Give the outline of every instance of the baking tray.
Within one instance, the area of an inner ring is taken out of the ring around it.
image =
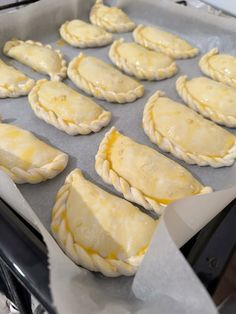
[[[15,99],[0,99],[0,112],[4,122],[11,123],[27,129],[46,142],[70,154],[69,163],[65,171],[53,179],[36,185],[23,184],[18,186],[23,195],[37,214],[48,230],[50,231],[51,211],[56,193],[65,180],[66,175],[78,165],[88,178],[106,190],[119,195],[112,187],[103,182],[101,178],[96,174],[94,167],[94,160],[99,144],[107,131],[113,125],[126,135],[141,143],[160,151],[156,145],[152,144],[145,134],[141,126],[143,107],[147,100],[157,89],[164,90],[170,98],[181,101],[175,90],[175,81],[180,74],[187,74],[191,77],[202,74],[197,64],[200,56],[187,60],[177,60],[179,74],[167,80],[156,82],[142,82],[145,87],[145,95],[134,103],[122,104],[113,104],[95,99],[96,102],[111,112],[113,116],[110,124],[97,133],[84,136],[78,136],[72,137],[41,120],[36,117],[28,103],[27,96]],[[18,37],[23,40],[28,39],[38,40],[44,43],[50,43],[53,47],[61,50],[68,62],[81,52],[99,57],[111,64],[108,55],[109,46],[89,49],[77,49],[61,42],[58,30],[61,23],[76,16],[86,20],[93,1],[80,2],[80,9],[77,13],[72,6],[67,9],[68,12],[63,12],[64,16],[58,17],[54,22],[44,17],[45,21],[42,25],[43,13],[36,11],[31,28],[20,26],[20,22],[16,20],[7,28],[0,28],[0,48],[2,48],[5,41],[13,37]],[[182,36],[201,49],[203,53],[216,45],[225,50],[227,45],[229,53],[236,53],[235,47],[227,36],[219,37],[226,33],[224,29],[216,29],[211,24],[203,34],[204,23],[201,31],[196,29],[199,22],[192,21],[189,17],[185,17],[189,27],[184,29],[178,25],[178,21],[167,20],[158,12],[158,23],[144,10],[144,6],[148,6],[150,10],[154,4],[146,4],[142,1],[136,1],[135,3],[138,8],[136,18],[132,12],[132,2],[125,2],[124,8],[130,16],[134,18],[137,24],[145,22],[159,25]],[[218,191],[224,185],[232,186],[236,181],[236,166],[217,169],[188,165],[184,162],[176,159],[172,155],[163,153],[185,167],[205,185],[209,185]],[[31,77],[37,79],[45,77],[9,58],[0,55],[7,62],[22,70]],[[132,33],[114,34],[115,38],[123,37],[128,40],[132,40]],[[77,89],[70,80],[66,78],[65,83],[72,87]],[[236,35],[233,33],[229,31],[228,36]],[[235,129],[230,131],[236,134]],[[25,25],[29,26],[26,20]]]
[[[48,230],[49,230],[51,210],[56,192],[63,182],[67,173],[77,165],[84,170],[86,176],[107,190],[116,193],[113,188],[106,185],[96,174],[94,170],[94,157],[101,139],[109,128],[103,129],[100,133],[87,136],[70,137],[35,117],[27,102],[26,98],[6,101],[1,107],[1,112],[4,118],[7,122],[16,124],[31,130],[39,137],[63,150],[70,152],[71,157],[69,165],[63,173],[54,179],[36,186],[24,185],[19,188]],[[132,137],[138,141],[154,148],[158,150],[156,146],[151,144],[143,132],[141,125],[141,121],[143,106],[148,97],[158,88],[165,90],[170,97],[180,100],[174,90],[175,78],[166,81],[155,83],[145,83],[146,91],[145,97],[133,104],[121,105],[110,104],[100,101],[96,101],[114,114],[112,124],[114,124],[127,135]],[[144,18],[154,24],[160,25],[171,31],[175,32],[190,40],[194,44],[200,46],[204,52],[219,43],[219,37],[218,30],[210,18],[209,25],[203,19],[202,23],[208,26],[206,32],[202,32],[195,26],[199,24],[188,17],[186,21],[194,31],[193,36],[189,34],[187,28],[184,29],[179,26],[177,19],[167,21],[164,16],[164,7],[158,11],[158,22],[145,11],[146,4],[142,1],[134,2],[139,6],[142,17],[136,17],[136,22],[142,22]],[[0,29],[0,36],[6,40],[18,34],[21,39],[29,39],[40,40],[44,43],[52,43],[54,47],[59,48],[65,53],[67,60],[78,54],[80,50],[63,45],[59,39],[58,33],[54,34],[55,28],[54,21],[51,20],[42,24],[43,12],[37,12],[37,17],[31,27],[26,29],[18,29],[17,21],[14,22],[14,27],[10,28],[8,34],[8,38]],[[232,169],[221,169],[213,170],[208,167],[202,168],[195,166],[189,166],[184,163],[179,161],[206,184],[213,184],[214,188],[220,189],[222,181],[227,182],[229,186],[235,183]],[[65,9],[63,19],[59,12],[56,16],[56,30],[66,20],[66,16],[71,19],[76,16],[87,19],[88,13],[91,6],[91,1],[81,3],[81,10],[75,10],[73,7]],[[178,74],[188,73],[189,68],[193,68],[196,76],[200,74],[197,64],[198,58],[191,60],[177,61],[181,70]],[[227,48],[229,53],[235,53],[235,48],[231,41],[227,40],[235,34],[226,24],[222,31],[223,35],[227,32],[227,36],[222,37],[221,49],[226,47],[225,43],[228,42]],[[94,56],[98,50],[102,53],[102,58],[107,61],[108,46],[104,48],[96,49],[82,50]],[[23,66],[21,67],[15,60],[10,62],[25,71],[24,72],[35,78],[39,78],[43,77]],[[126,1],[125,10],[132,16],[132,1],[128,5]],[[140,127],[137,131],[127,127],[130,126],[136,125]],[[131,39],[131,34],[121,36]],[[147,1],[148,5],[155,7],[150,1]],[[68,145],[73,149],[68,151]],[[72,86],[72,82],[66,81]],[[211,40],[208,39],[211,33]],[[43,11],[45,15],[46,7]]]

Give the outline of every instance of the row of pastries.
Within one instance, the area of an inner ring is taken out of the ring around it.
[[[77,48],[98,47],[112,43],[108,54],[116,68],[97,58],[80,53],[67,65],[61,52],[41,43],[32,41],[11,40],[4,45],[4,53],[38,72],[49,75],[50,80],[43,79],[36,82],[19,71],[0,60],[0,98],[17,97],[29,94],[27,99],[37,117],[70,135],[85,134],[98,131],[109,124],[112,113],[104,109],[92,99],[81,94],[61,81],[67,76],[78,87],[89,95],[115,103],[133,102],[144,95],[144,87],[140,82],[122,73],[123,72],[140,80],[162,80],[173,76],[179,71],[174,59],[192,58],[198,54],[198,49],[179,37],[154,26],[136,25],[121,8],[105,6],[101,0],[97,0],[90,12],[90,24],[80,20],[66,21],[60,28],[60,35],[68,43]],[[126,200],[105,191],[85,178],[80,169],[73,170],[68,176],[57,194],[52,216],[52,233],[62,248],[76,263],[92,271],[98,271],[107,276],[132,275],[136,272],[144,256],[158,222],[143,212],[129,201],[137,204],[160,215],[168,204],[183,197],[208,193],[212,191],[211,187],[205,186],[182,166],[146,145],[141,145],[112,127],[105,135],[100,144],[95,159],[95,169],[104,182],[114,187]],[[143,129],[149,139],[163,150],[188,163],[202,166],[209,165],[213,167],[232,166],[236,157],[236,145],[235,136],[214,122],[231,127],[236,127],[235,91],[236,83],[235,57],[218,53],[218,49],[213,49],[202,57],[199,63],[201,71],[212,78],[202,77],[190,79],[181,75],[176,82],[176,90],[188,107],[169,99],[162,91],[156,91],[146,102],[143,113]],[[65,169],[68,161],[68,155],[44,143],[31,133],[13,125],[0,122],[0,169],[4,170],[17,183],[38,183],[54,177]],[[125,42],[122,38],[114,41],[111,32],[124,32],[133,31],[134,42]]]

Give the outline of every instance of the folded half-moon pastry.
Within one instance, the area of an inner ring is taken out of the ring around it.
[[[187,104],[193,109],[199,112],[204,116],[220,124],[230,127],[236,127],[236,89],[233,88],[220,82],[215,81],[205,77],[198,77],[188,80],[187,76],[180,76],[176,82],[176,89],[178,93]]]
[[[65,84],[61,82],[54,81],[40,80],[36,84],[30,93],[28,98],[31,106],[36,115],[43,120],[59,129],[64,131],[70,135],[83,134],[88,134],[92,132],[97,132],[109,123],[111,118],[111,113],[105,110],[88,97],[82,95]]]
[[[100,145],[96,157],[95,167],[97,172],[105,182],[114,186],[116,190],[122,193],[125,198],[140,205],[149,210],[154,210],[158,213],[161,214],[166,205],[176,200],[189,196],[211,192],[211,188],[202,186],[187,170],[175,162],[149,147],[138,143],[120,133],[113,127],[105,136]]]
[[[91,23],[99,26],[110,32],[127,32],[132,31],[135,27],[135,23],[129,18],[127,14],[123,12],[120,8],[116,7],[110,7],[103,4],[103,0],[96,0],[96,1],[90,12],[90,19]]]
[[[175,156],[190,164],[197,164],[201,166],[209,165],[213,167],[231,166],[234,162],[236,157],[236,137],[221,127],[203,117],[191,109],[166,97],[163,92],[157,91],[149,99],[144,108],[143,121],[143,127],[150,140],[156,144],[165,151],[170,152]]]
[[[53,210],[51,229],[54,236],[61,247],[65,252],[76,263],[92,271],[96,271],[100,272],[106,276],[113,277],[124,275],[129,276],[135,274],[145,254],[150,242],[157,223],[154,219],[143,213],[136,207],[127,201],[109,193],[103,190],[96,185],[85,179],[80,170],[76,169],[68,175],[64,184],[58,192]]]
[[[93,96],[99,99],[104,99],[110,102],[124,103],[136,101],[135,100],[143,95],[144,91],[144,87],[140,83],[133,79],[125,75],[115,68],[109,64],[97,58],[91,56],[87,56],[81,53],[78,57],[76,57],[69,63],[68,70],[68,76],[76,86],[80,88],[88,94]]]
[[[163,53],[149,50],[133,42],[124,42],[124,39],[118,39],[112,44],[109,52],[109,56],[113,63],[119,68],[128,74],[132,75],[142,80],[162,80],[171,77],[176,74],[178,70],[177,66],[173,59]]]
[[[40,140],[31,133],[13,125],[0,123],[0,169],[4,171],[12,178],[15,183],[31,183],[33,184],[41,182],[54,177],[64,170],[68,161],[68,155],[56,149]]]
[[[14,39],[5,43],[3,50],[6,55],[30,67],[34,70],[40,73],[46,74],[50,76],[51,80],[61,80],[66,77],[66,73],[67,69],[66,66],[66,62],[63,57],[59,50],[53,50],[50,45],[44,45],[39,42],[35,42],[31,40],[23,41]]]
[[[213,48],[200,59],[199,64],[201,71],[205,74],[209,76],[213,79],[227,84],[232,87],[236,88],[236,57],[231,55],[225,54],[219,54],[219,52],[217,48]]]
[[[96,47],[104,46],[112,42],[113,38],[111,34],[107,32],[103,29],[95,25],[92,25],[83,21],[76,19],[78,20],[67,21],[61,26],[60,30],[60,34],[63,39],[72,46],[81,48]]]
[[[25,74],[11,66],[10,66],[5,63],[0,59],[0,98],[13,97],[17,97],[25,95],[27,95],[34,85],[34,80],[26,76]]]
[[[151,26],[140,25],[133,31],[133,36],[136,42],[141,45],[145,47],[156,51],[160,51],[175,59],[182,59],[191,58],[197,55],[199,51],[198,49],[191,46],[188,42],[174,34],[164,31],[163,29]]]

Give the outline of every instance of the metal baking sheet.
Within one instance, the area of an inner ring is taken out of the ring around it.
[[[106,190],[119,195],[111,186],[106,185],[96,173],[94,167],[94,158],[101,140],[106,132],[114,125],[121,132],[139,142],[158,150],[157,146],[152,144],[144,133],[142,127],[142,114],[145,103],[150,96],[158,89],[165,91],[170,98],[180,101],[175,90],[175,81],[179,75],[186,74],[190,77],[201,75],[198,65],[199,56],[216,45],[221,51],[236,55],[236,49],[234,44],[236,36],[236,22],[230,19],[218,18],[206,15],[198,15],[192,10],[175,5],[169,5],[166,1],[138,0],[134,1],[120,0],[115,3],[124,9],[136,23],[157,25],[179,35],[201,49],[201,53],[198,57],[187,60],[176,60],[180,70],[175,77],[161,82],[143,82],[145,89],[145,96],[133,103],[120,105],[98,100],[94,100],[113,114],[111,124],[97,133],[84,136],[70,136],[37,118],[31,109],[26,96],[16,99],[0,99],[0,113],[5,123],[12,123],[31,131],[44,141],[64,151],[70,155],[70,161],[64,172],[52,180],[36,185],[27,184],[18,186],[21,192],[48,231],[50,230],[51,212],[57,190],[63,183],[67,174],[76,167],[81,168],[86,177]],[[52,274],[51,281],[53,295],[56,299],[61,313],[64,305],[72,309],[66,313],[75,313],[77,303],[84,302],[84,312],[91,313],[100,311],[103,304],[106,304],[106,313],[109,313],[109,304],[120,306],[128,313],[146,309],[150,313],[154,312],[155,304],[137,305],[131,288],[133,279],[129,278],[109,279],[88,273],[84,282],[79,268],[60,257],[59,264],[59,253],[52,242],[48,240]],[[87,49],[78,49],[62,43],[58,31],[60,25],[68,19],[79,18],[86,20],[93,1],[86,1],[72,0],[66,2],[53,0],[49,1],[41,0],[40,2],[17,12],[4,15],[0,15],[0,49],[5,42],[13,37],[24,40],[28,39],[37,40],[61,50],[68,62],[82,51],[86,54],[96,56],[110,63],[108,56],[109,46],[101,48]],[[165,256],[165,247],[169,248],[171,258],[162,261],[162,270],[173,269],[171,262],[176,261],[175,268],[175,274],[171,277],[177,288],[185,273],[184,282],[187,286],[191,282],[191,289],[186,289],[186,294],[198,295],[199,305],[213,313],[212,306],[205,306],[204,293],[200,294],[199,282],[184,263],[183,259],[179,256],[175,259],[177,252],[176,248],[167,235],[164,229],[159,240],[166,244],[158,250]],[[165,154],[170,158],[175,160],[186,168],[205,185],[210,185],[216,190],[234,186],[236,182],[236,166],[217,169],[208,167],[190,166],[174,158],[169,154]],[[145,283],[155,285],[151,287],[157,291],[160,286],[165,287],[167,272],[163,272],[162,280],[154,284],[152,280],[157,272],[155,262],[158,258],[153,247],[154,241],[144,261],[152,261],[153,275],[150,271],[139,272],[135,278],[141,278],[142,285],[136,284],[136,292],[140,295],[144,294],[148,297],[149,290],[141,290]],[[39,79],[45,77],[13,60],[1,55],[4,60],[13,65],[35,79]],[[186,304],[191,298],[180,299],[180,295],[175,296],[181,305],[178,313],[187,313]],[[115,38],[123,37],[127,40],[132,40],[132,33],[114,35]],[[167,299],[163,298],[159,302],[159,309],[164,313],[164,304]],[[60,293],[67,298],[67,302],[61,302]],[[171,308],[177,304],[167,301],[167,307]],[[166,291],[165,295],[169,295],[180,288]],[[77,89],[68,79],[65,83]],[[191,207],[195,203],[190,200],[187,205]],[[92,307],[95,302],[97,311]],[[66,273],[62,273],[62,269],[67,269]],[[180,202],[182,208],[187,206]],[[235,129],[229,131],[235,134]],[[115,4],[114,0],[108,3]]]

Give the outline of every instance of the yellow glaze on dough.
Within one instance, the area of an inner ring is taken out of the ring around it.
[[[155,79],[157,80],[166,78],[174,75],[177,71],[177,67],[173,59],[163,53],[149,50],[133,42],[125,42],[121,39],[114,42],[111,47],[109,52],[109,56],[113,63],[117,66],[122,70],[129,74],[133,75],[140,79],[148,79],[150,80]]]
[[[17,97],[22,95],[26,95],[30,91],[34,84],[34,80],[31,79],[21,72],[17,70],[13,67],[8,65],[5,63],[0,59],[0,98],[11,97]]]
[[[191,46],[189,43],[178,36],[171,33],[167,32],[160,28],[156,27],[140,25],[134,30],[133,34],[135,41],[140,44],[147,48],[153,49],[154,50],[161,51],[166,54],[173,58],[189,58],[193,57],[198,54],[198,49]]]
[[[91,23],[99,26],[105,29],[110,32],[126,32],[131,31],[134,29],[135,25],[133,21],[129,18],[127,14],[117,7],[109,7],[105,5],[104,5],[102,0],[97,0],[95,4],[92,8],[90,14],[90,19]]]
[[[128,263],[130,258],[134,259],[144,254],[150,242],[151,238],[156,226],[156,222],[150,217],[142,212],[136,207],[127,201],[122,199],[103,190],[96,185],[85,179],[79,169],[75,169],[67,178],[66,183],[66,192],[64,187],[59,191],[56,204],[53,210],[52,226],[52,230],[56,238],[60,238],[59,232],[61,221],[64,217],[66,229],[63,232],[71,234],[73,243],[82,248],[88,256],[97,255],[104,259],[104,264],[107,263],[106,267],[109,267],[109,259],[120,261]],[[77,263],[90,269],[89,265],[85,265],[85,260],[73,258]],[[63,204],[64,213],[60,213],[60,218],[58,215],[59,209]],[[66,200],[65,198],[62,205],[60,201],[63,198],[63,193],[67,193]],[[63,247],[67,253],[68,249],[64,243]],[[98,266],[95,270],[102,271]],[[112,271],[116,272],[116,266]],[[63,235],[64,239],[68,235]]]
[[[207,117],[218,123],[223,124],[230,127],[236,127],[236,89],[233,88],[225,84],[209,79],[205,77],[199,77],[188,80],[186,76],[182,76],[177,80],[176,87],[179,94],[188,105],[202,114]]]
[[[61,82],[42,80],[37,82],[36,86],[29,95],[29,102],[36,115],[40,118],[71,135],[80,134],[87,134],[93,131],[95,132],[99,131],[102,127],[108,124],[111,118],[111,113],[105,110],[89,98],[80,94],[65,84]]]
[[[65,120],[69,122],[73,122],[78,123],[84,122],[88,123],[94,120],[102,113],[103,109],[93,101],[91,99],[80,94],[68,86],[60,82],[52,82],[48,81],[47,83],[43,85],[38,94],[39,100],[40,102],[46,109],[54,111],[57,115],[61,117]]]
[[[55,169],[52,169],[50,174],[50,168],[46,169],[48,165],[53,163],[58,157],[62,157],[63,161],[55,167],[57,171],[57,174],[63,170],[66,166],[68,157],[63,153],[36,138],[32,133],[9,124],[0,123],[0,168],[10,174],[14,181],[18,183],[30,182],[31,183],[37,183],[51,177],[56,176],[52,174]],[[41,175],[42,177],[40,180],[40,174],[34,174],[35,169],[39,171],[42,167],[46,167]],[[30,171],[32,171],[33,178],[30,177]],[[29,177],[24,173],[29,171]]]
[[[91,94],[100,99],[105,99],[109,101],[120,102],[120,103],[127,102],[132,102],[137,98],[142,96],[144,91],[144,87],[139,83],[133,79],[123,74],[112,66],[97,58],[90,56],[86,56],[80,53],[79,57],[74,58],[69,65],[68,70],[68,75],[73,82],[82,89],[89,94]]]
[[[218,50],[217,48],[213,48],[212,50],[207,53],[200,59],[199,64],[200,67],[203,73],[209,76],[215,80],[225,83],[235,88],[236,88],[236,57],[231,55],[225,54],[219,54]]]
[[[184,160],[189,163],[196,163],[201,166],[206,165],[210,165],[214,167],[227,166],[232,165],[236,156],[235,148],[236,140],[235,136],[214,123],[204,118],[193,110],[164,96],[165,95],[158,90],[148,101],[145,107],[143,117],[143,125],[145,132],[153,142],[160,146],[164,150],[170,152],[177,157]]]
[[[230,133],[213,123],[205,119],[194,111],[185,106],[174,101],[166,97],[162,97],[158,100],[158,104],[154,107],[153,118],[158,129],[163,135],[184,148],[188,152],[214,157],[223,157],[230,149],[234,145],[235,137]]]
[[[193,178],[191,174],[182,167],[173,161],[167,158],[163,155],[145,145],[138,144],[129,138],[117,132],[115,132],[110,144],[110,148],[107,154],[107,157],[111,164],[112,168],[116,172],[133,186],[144,192],[147,195],[159,201],[159,202],[167,204],[177,199],[183,198],[184,196],[198,194],[202,187],[198,181]]]
[[[11,40],[6,43],[3,50],[6,55],[17,60],[18,61],[30,67],[36,71],[44,74],[48,74],[53,80],[60,80],[66,76],[66,63],[61,54],[58,50],[53,50],[49,44],[45,46],[38,42],[34,42],[30,40],[26,41],[15,40]]]
[[[203,186],[184,168],[148,146],[142,145],[123,135],[113,128],[106,135],[100,145],[96,158],[96,172],[108,183],[113,184],[116,189],[124,194],[125,198],[129,199],[142,205],[148,209],[153,209],[159,212],[158,204],[166,205],[178,199],[188,196],[202,193]]]
[[[81,75],[88,81],[101,88],[107,91],[112,91],[116,93],[120,93],[121,92],[125,93],[131,90],[136,88],[139,84],[135,81],[124,75],[110,65],[106,63],[101,60],[94,57],[88,57],[81,61],[79,70]],[[93,74],[96,73],[96,75]]]
[[[236,59],[234,56],[223,54],[219,54],[211,57],[209,61],[210,66],[216,69],[223,74],[231,78],[236,78]]]
[[[60,29],[60,33],[63,39],[73,46],[82,48],[91,47],[103,46],[108,44],[111,43],[112,39],[112,35],[101,28],[95,25],[90,24],[80,20],[71,20],[73,21],[68,21],[63,24]]]

